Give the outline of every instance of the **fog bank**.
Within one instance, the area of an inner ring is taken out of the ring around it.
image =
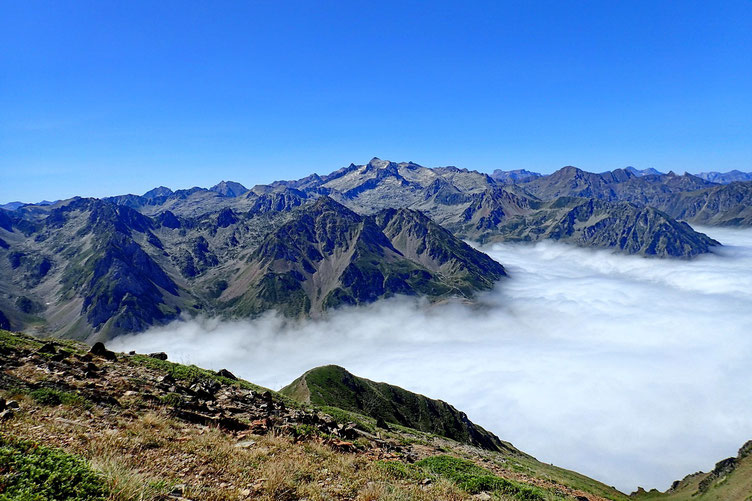
[[[357,375],[394,384],[448,402],[467,413],[470,419],[539,459],[586,474],[628,493],[638,487],[666,489],[672,481],[695,471],[711,469],[716,461],[732,455],[752,434],[752,394],[749,390],[749,368],[752,364],[752,230],[700,229],[726,245],[715,253],[689,261],[661,260],[619,255],[548,242],[526,245],[502,244],[482,249],[507,267],[510,277],[482,298],[482,307],[453,304],[430,306],[419,300],[398,298],[363,307],[341,310],[320,321],[290,322],[271,314],[252,321],[223,322],[213,319],[179,322],[141,334],[119,338],[111,344],[116,350],[166,351],[172,360],[217,369],[226,367],[240,377],[277,390],[311,367],[332,363],[341,365]]]

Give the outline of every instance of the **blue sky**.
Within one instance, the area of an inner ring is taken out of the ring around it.
[[[141,2],[0,0],[0,202],[144,192],[157,184],[176,188],[211,185],[226,178],[250,185],[332,171],[351,162],[364,163],[374,156],[432,166],[451,165],[481,170],[524,168],[548,173],[569,163],[594,172],[630,165],[680,171],[752,169],[752,1],[663,1],[323,2]]]

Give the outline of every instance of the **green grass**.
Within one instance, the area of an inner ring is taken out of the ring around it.
[[[74,407],[89,408],[93,404],[79,394],[48,388],[38,388],[27,393],[33,400],[42,405],[52,406],[65,405]]]
[[[471,494],[475,494],[485,491],[499,493],[521,501],[543,501],[551,498],[550,494],[539,488],[504,479],[499,477],[467,460],[445,455],[440,455],[423,459],[415,464],[428,472],[445,478],[453,482],[462,489]]]
[[[421,480],[426,477],[425,471],[414,465],[405,463],[401,461],[377,461],[375,464],[377,468],[390,477],[399,480]]]
[[[177,393],[168,393],[168,394],[161,396],[160,399],[166,406],[176,408],[180,408],[184,403],[183,399],[181,395]]]
[[[355,376],[339,366],[329,365],[312,369],[289,385],[281,389],[281,393],[303,401],[308,400],[311,404],[323,407],[326,413],[333,407],[368,416],[374,420],[381,418],[390,426],[399,425],[431,434],[445,437],[464,443],[479,443],[489,450],[499,450],[503,447],[494,436],[479,426],[467,423],[461,412],[445,402],[430,398],[387,383],[376,382]]]
[[[42,346],[41,342],[23,334],[8,332],[10,331],[0,330],[0,346],[19,349],[30,349],[35,350]]]
[[[80,458],[67,454],[60,450],[39,445],[33,442],[16,440],[0,435],[0,501],[44,501],[48,500],[91,501],[105,500],[107,495],[103,478],[91,469],[87,462]]]

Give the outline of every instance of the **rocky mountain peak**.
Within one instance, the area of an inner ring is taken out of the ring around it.
[[[239,183],[232,181],[224,181],[224,180],[209,189],[209,190],[219,194],[224,197],[234,198],[242,195],[248,191],[246,187]]]
[[[141,196],[147,199],[154,199],[160,197],[165,197],[170,195],[174,192],[170,188],[163,186],[159,186],[148,191]]]
[[[367,165],[369,168],[378,169],[384,168],[393,162],[391,162],[387,160],[382,160],[378,157],[374,157],[369,161]]]

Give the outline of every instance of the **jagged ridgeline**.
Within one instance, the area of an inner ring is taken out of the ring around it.
[[[488,290],[505,274],[503,266],[474,249],[420,213],[406,209],[387,209],[370,216],[358,214],[326,196],[302,204],[285,193],[274,192],[253,198],[254,208],[244,213],[227,207],[195,217],[178,216],[168,209],[151,218],[130,207],[96,199],[77,199],[45,211],[27,209],[3,214],[4,258],[1,263],[3,297],[0,302],[5,327],[22,328],[93,341],[166,323],[185,313],[249,317],[273,309],[294,317],[319,314],[332,307],[367,303],[399,294],[421,296],[436,300],[453,297],[471,298],[477,291]]]
[[[718,176],[697,177],[627,169],[593,175],[570,166],[545,177],[528,171],[495,171],[493,175],[451,167],[426,168],[412,162],[397,163],[375,159],[364,165],[351,165],[324,176],[312,175],[295,181],[281,181],[248,189],[236,182],[224,181],[211,188],[170,189],[162,186],[141,195],[126,195],[101,199],[74,199],[36,204],[7,204],[0,212],[0,327],[95,341],[167,323],[183,315],[251,317],[272,309],[292,317],[315,316],[338,306],[363,304],[399,294],[421,296],[437,301],[456,296],[468,301],[506,275],[503,266],[463,242],[534,241],[546,239],[646,256],[689,258],[709,251],[717,242],[687,224],[752,225],[752,182],[713,183]]]

